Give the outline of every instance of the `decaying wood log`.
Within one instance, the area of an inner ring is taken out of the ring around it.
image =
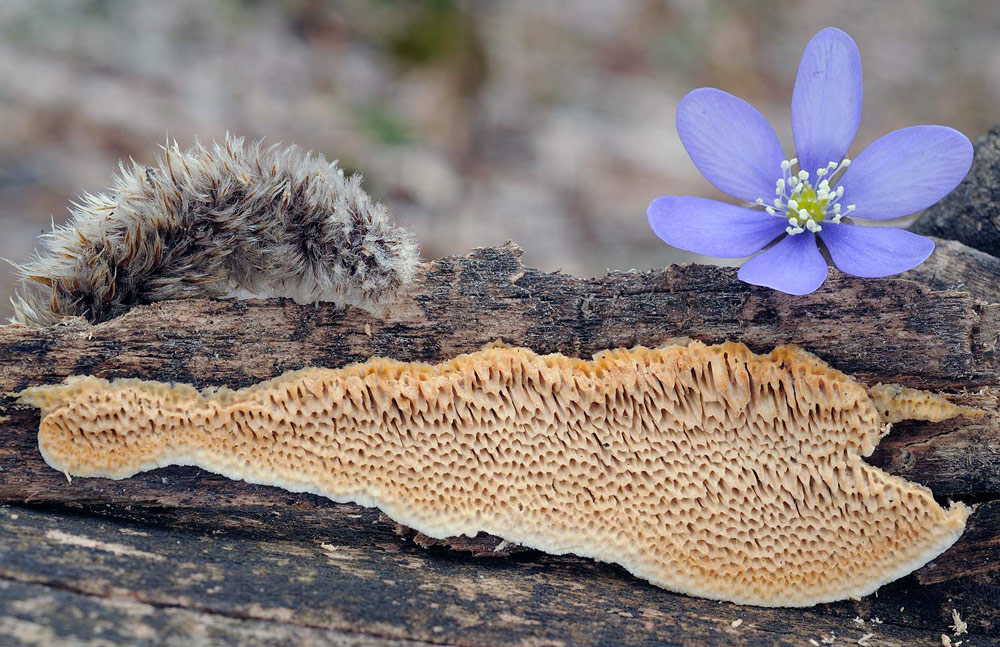
[[[911,228],[914,232],[958,241],[996,257],[1000,257],[1000,123],[976,141],[974,162],[968,175],[960,185],[940,202],[926,210]]]
[[[955,290],[968,292],[976,298],[989,303],[1000,303],[1000,259],[989,254],[967,246],[960,242],[932,237],[936,243],[937,253],[932,254],[924,263],[901,275],[901,278],[917,281],[937,290]]]
[[[0,578],[0,632],[28,645],[74,636],[83,644],[160,644],[165,634],[184,644],[252,644],[253,640],[302,644],[612,644],[801,645],[831,637],[851,643],[870,633],[872,645],[940,645],[956,609],[969,624],[968,645],[986,645],[1000,627],[1000,422],[996,416],[1000,403],[1000,307],[988,280],[992,261],[956,243],[940,244],[932,265],[903,279],[863,280],[836,274],[812,296],[793,297],[739,283],[733,269],[693,265],[583,279],[524,268],[515,245],[483,249],[431,263],[414,291],[384,320],[353,309],[297,305],[288,301],[195,300],[155,304],[95,327],[76,321],[46,329],[0,326],[0,387],[7,419],[0,434]],[[65,478],[45,465],[37,451],[38,412],[15,405],[11,393],[78,373],[240,387],[307,365],[338,367],[375,356],[434,362],[477,349],[494,340],[582,357],[617,346],[654,345],[680,335],[708,342],[739,339],[758,352],[793,342],[866,383],[887,382],[948,392],[955,402],[986,410],[986,418],[898,424],[871,458],[872,464],[930,487],[938,497],[979,504],[961,541],[932,564],[862,600],[799,610],[757,609],[694,599],[657,589],[613,566],[523,551],[498,560],[468,554],[493,554],[496,539],[481,538],[425,549],[395,534],[394,525],[371,510],[217,477],[193,468],[166,468],[121,481]],[[55,623],[45,619],[56,613],[93,619]]]

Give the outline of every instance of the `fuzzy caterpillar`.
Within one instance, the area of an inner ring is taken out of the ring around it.
[[[163,147],[164,154],[153,167],[122,164],[109,192],[86,196],[71,209],[70,221],[42,237],[46,250],[18,268],[22,287],[13,300],[14,322],[43,326],[74,315],[96,323],[119,316],[135,306],[168,299],[227,296],[288,296],[300,302],[326,301],[352,305],[376,312],[383,309],[413,277],[420,262],[416,241],[410,232],[391,223],[384,206],[374,201],[361,189],[359,175],[346,177],[334,162],[295,147],[266,146],[227,135],[223,142],[181,151],[176,142]]]

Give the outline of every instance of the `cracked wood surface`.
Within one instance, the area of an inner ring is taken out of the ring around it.
[[[413,293],[383,320],[355,310],[272,301],[183,301],[147,306],[99,326],[71,323],[44,329],[0,326],[0,389],[8,418],[0,431],[0,529],[0,633],[26,645],[52,644],[54,638],[85,644],[161,644],[165,635],[178,644],[610,644],[801,645],[833,635],[852,642],[871,632],[876,645],[940,645],[955,608],[969,623],[968,645],[985,645],[1000,628],[1000,462],[998,308],[989,256],[946,242],[928,265],[906,275],[911,279],[861,280],[835,274],[822,289],[807,297],[793,297],[740,284],[733,269],[694,265],[584,279],[523,268],[516,247],[487,248],[433,262]],[[683,334],[710,343],[731,338],[759,352],[794,342],[866,383],[889,382],[950,392],[956,402],[987,410],[985,419],[897,424],[869,462],[932,489],[938,497],[980,503],[963,538],[939,559],[864,600],[797,610],[758,609],[692,599],[657,589],[611,565],[504,549],[505,558],[471,557],[470,553],[492,555],[497,540],[485,537],[448,543],[454,551],[403,533],[373,511],[267,487],[234,482],[191,468],[167,468],[122,481],[67,479],[45,466],[37,451],[38,411],[14,406],[9,392],[83,373],[241,387],[305,365],[340,366],[374,356],[437,362],[496,340],[583,357],[606,348],[660,342]]]
[[[389,523],[370,510],[330,505],[332,516],[325,525],[301,518],[296,507],[262,508],[131,510],[0,507],[0,629],[15,622],[23,634],[46,631],[48,617],[56,619],[45,636],[75,636],[83,644],[136,644],[136,638],[169,636],[173,644],[274,644],[264,638],[279,637],[292,646],[294,636],[322,644],[382,645],[397,644],[492,645],[803,645],[836,635],[844,644],[873,632],[880,646],[939,645],[956,608],[969,623],[968,644],[988,646],[993,625],[983,618],[995,581],[983,576],[926,586],[906,581],[886,587],[875,597],[795,611],[746,607],[673,595],[627,575],[621,568],[572,557],[534,554],[504,559],[482,559],[442,550],[428,551],[398,539]],[[56,644],[27,640],[23,644]]]
[[[960,185],[942,200],[926,210],[910,229],[916,233],[939,236],[958,241],[996,257],[1000,257],[1000,124],[996,124],[975,142],[975,155],[970,171]]]

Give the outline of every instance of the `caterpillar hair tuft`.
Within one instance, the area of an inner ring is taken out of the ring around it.
[[[362,191],[360,175],[349,176],[323,156],[292,147],[266,146],[227,135],[224,141],[205,146],[197,142],[187,152],[168,142],[155,166],[120,163],[120,173],[106,193],[85,196],[72,207],[69,222],[42,236],[44,249],[18,268],[22,287],[12,300],[15,314],[11,321],[42,326],[77,315],[95,323],[117,317],[135,306],[168,299],[228,296],[288,296],[299,302],[329,301],[377,312],[383,310],[413,278],[420,261],[415,236],[392,223],[385,208]]]

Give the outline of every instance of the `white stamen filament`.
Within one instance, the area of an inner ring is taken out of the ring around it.
[[[798,162],[797,157],[781,161],[782,177],[777,179],[775,187],[776,198],[772,201],[773,206],[766,205],[763,198],[757,198],[756,204],[763,207],[767,214],[787,219],[786,234],[795,235],[808,231],[814,233],[822,231],[822,222],[828,219],[832,224],[840,223],[842,218],[855,210],[856,205],[847,205],[845,210],[839,202],[844,194],[844,186],[831,187],[830,181],[838,179],[837,174],[848,167],[852,161],[846,158],[838,162],[830,161],[826,166],[815,170],[816,185],[810,184],[810,172],[804,169],[796,169]]]

